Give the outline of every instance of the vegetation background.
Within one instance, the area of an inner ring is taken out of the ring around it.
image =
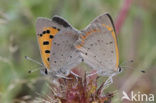
[[[40,72],[35,72],[31,74],[28,74],[28,70],[32,69],[39,68],[39,66],[24,59],[25,56],[29,56],[32,57],[38,61],[42,61],[39,53],[39,49],[35,33],[35,22],[37,17],[43,17],[52,18],[52,16],[56,14],[63,17],[68,21],[75,27],[80,30],[86,26],[97,16],[103,13],[108,12],[111,14],[116,24],[125,3],[126,0],[0,0],[0,103],[11,103],[18,102],[32,98],[36,96],[36,92],[41,92],[44,87],[42,82]],[[126,68],[122,73],[114,78],[114,84],[109,87],[109,92],[117,91],[114,96],[113,103],[118,103],[122,102],[120,93],[124,90],[128,92],[132,91],[144,93],[149,94],[156,94],[156,29],[156,0],[128,0],[132,1],[130,6],[125,16],[125,20],[122,18],[123,25],[120,25],[118,34],[118,39],[120,54],[120,59],[121,67]],[[129,62],[131,59],[135,61],[133,63]],[[117,23],[116,26],[119,26]]]

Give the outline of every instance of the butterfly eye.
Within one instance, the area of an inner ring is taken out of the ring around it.
[[[122,71],[122,70],[120,66],[118,68],[119,73],[120,72]]]
[[[48,73],[47,68],[45,68],[45,73],[47,76]]]

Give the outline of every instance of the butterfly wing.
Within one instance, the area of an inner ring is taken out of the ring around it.
[[[79,34],[77,30],[72,27],[71,26],[69,23],[62,18],[58,16],[54,16],[51,20],[43,18],[39,18],[37,21],[36,30],[37,28],[37,35],[40,47],[42,58],[44,65],[48,68],[48,72],[54,73],[58,73],[60,75],[64,74],[68,74],[71,69],[79,63],[80,63],[81,57],[80,59],[79,55],[76,50],[73,46],[73,44],[78,38]]]
[[[70,70],[72,69],[80,63],[82,59],[81,58],[79,53],[75,48],[73,45],[77,39],[78,39],[79,35],[78,31],[77,31],[72,28],[68,28],[66,29],[61,31],[57,34],[52,42],[53,46],[52,47],[52,53],[50,57],[50,67],[51,67],[53,71],[55,71],[60,75],[64,75],[64,76],[68,74],[69,74]]]
[[[115,29],[111,18],[109,14],[105,14],[98,17],[89,25],[84,29],[80,35],[79,42],[76,46],[77,49],[81,51],[81,54],[84,59],[84,62],[90,66],[94,69],[98,70],[101,75],[109,75],[113,73],[113,72],[117,70],[119,63],[119,57],[118,50],[117,41],[115,33]]]
[[[41,17],[37,19],[36,24],[36,33],[40,49],[40,52],[44,66],[49,70],[50,68],[50,55],[52,51],[51,52],[52,42],[56,34],[60,32],[60,31],[65,29],[67,28],[71,28],[71,25],[66,22],[66,21],[62,19],[58,19],[58,16],[54,16],[52,20],[51,19],[43,18]]]

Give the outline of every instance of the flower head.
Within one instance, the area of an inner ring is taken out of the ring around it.
[[[51,87],[52,91],[51,100],[47,100],[49,101],[53,100],[53,102],[51,103],[106,103],[110,103],[113,96],[113,94],[112,93],[108,93],[104,95],[101,95],[102,89],[104,84],[103,82],[99,88],[97,84],[98,77],[97,75],[93,75],[89,77],[88,77],[85,75],[82,76],[83,73],[78,71],[74,71],[74,73],[76,73],[80,76],[78,76],[71,74],[68,75],[67,78],[64,78],[58,79],[58,83],[52,83]]]

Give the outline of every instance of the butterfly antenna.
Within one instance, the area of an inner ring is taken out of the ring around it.
[[[41,66],[42,67],[44,67],[43,64],[27,56],[25,56],[25,59],[33,62]],[[37,68],[35,69],[27,71],[29,72],[27,73],[31,73],[34,72],[42,69]]]
[[[120,64],[120,68],[123,69],[130,69],[131,67],[127,65],[131,63],[131,64],[135,61],[133,60],[127,60],[129,61],[125,61]]]
[[[122,65],[126,65],[130,63],[133,63],[135,61],[133,60],[127,60],[129,61],[125,61],[120,64],[120,67]]]
[[[28,72],[29,74],[39,70],[41,69],[35,68],[37,69],[29,70]]]
[[[120,66],[121,68],[122,70],[122,68],[125,69],[130,69],[132,67],[128,66]]]
[[[43,67],[43,64],[27,56],[25,56],[25,59],[33,62]]]

